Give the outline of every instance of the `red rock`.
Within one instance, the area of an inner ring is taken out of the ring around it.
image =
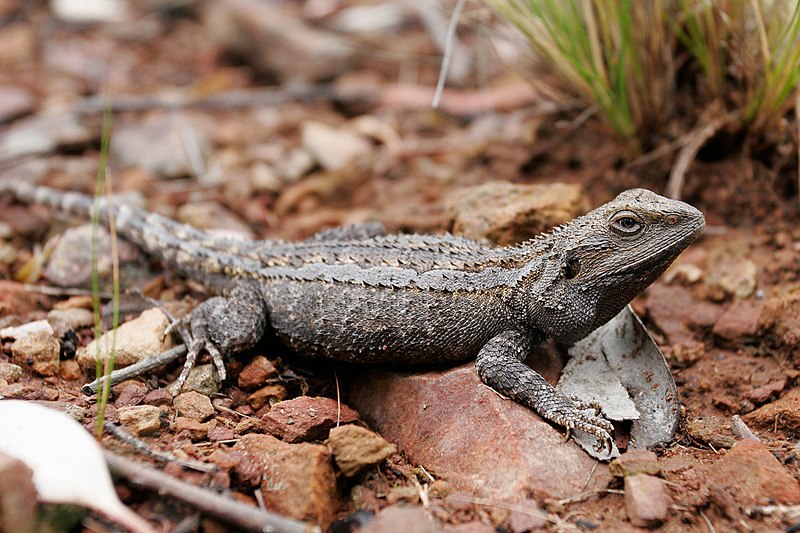
[[[633,525],[639,527],[654,527],[662,523],[667,517],[671,500],[661,479],[647,474],[638,474],[625,477],[625,504],[628,518]]]
[[[171,405],[173,397],[169,390],[162,388],[161,388],[148,391],[143,398],[143,402],[148,405],[165,406]]]
[[[208,424],[199,422],[189,418],[179,416],[175,419],[174,426],[175,432],[179,434],[186,432],[192,442],[201,441],[207,439],[209,428]]]
[[[358,414],[347,406],[329,398],[302,396],[294,399],[278,403],[261,419],[267,433],[281,437],[286,442],[298,442],[314,440],[322,440],[326,438],[329,430],[338,424],[351,423],[358,420]]]
[[[694,341],[694,335],[686,324],[687,320],[686,314],[694,302],[694,297],[688,289],[680,286],[668,286],[656,283],[647,290],[647,310],[648,314],[657,326],[667,337],[670,344],[684,343]]]
[[[446,525],[441,529],[442,533],[496,533],[497,529],[474,519],[473,521],[456,525]],[[516,514],[512,511],[511,515]],[[530,531],[528,530],[519,530],[522,531]]]
[[[756,427],[773,430],[776,428],[796,432],[800,431],[800,388],[795,388],[790,390],[778,399],[761,407],[753,412],[747,414],[742,417],[746,423]]]
[[[737,300],[731,306],[717,321],[714,326],[712,331],[717,336],[727,340],[746,339],[754,337],[759,330],[760,316],[764,306],[764,299],[750,299],[748,300]]]
[[[437,533],[439,529],[436,524],[428,515],[424,508],[420,506],[410,506],[399,504],[384,508],[376,515],[374,519],[358,530],[361,533],[394,533],[401,530],[403,531],[417,533]]]
[[[514,505],[510,512],[508,521],[510,529],[512,533],[522,533],[528,531],[536,531],[546,527],[546,521],[547,513],[540,509],[536,501],[528,499]]]
[[[325,446],[306,443],[294,444],[285,443],[269,435],[250,434],[242,437],[234,448],[245,452],[248,459],[258,466],[263,475],[261,490],[268,510],[294,518],[313,522],[326,530],[333,520],[339,501],[336,489],[336,481],[331,458]]]
[[[496,499],[518,499],[520,494],[530,494],[536,498],[543,497],[564,498],[582,491],[606,486],[610,479],[607,467],[597,463],[572,442],[564,442],[563,431],[551,425],[529,409],[513,401],[503,399],[479,381],[472,363],[442,372],[430,372],[409,375],[375,370],[364,370],[356,379],[350,391],[350,400],[385,438],[396,444],[412,463],[421,464],[452,484],[457,489]]]
[[[122,407],[138,405],[143,401],[147,392],[146,386],[140,383],[128,383],[122,387],[114,403],[115,407],[119,408]]]
[[[8,455],[0,453],[0,531],[9,532],[31,530],[36,516],[37,499],[38,495],[33,480],[33,471],[21,461]]]
[[[706,487],[709,491],[720,489],[732,496],[740,507],[750,507],[758,505],[776,504],[797,505],[800,501],[800,484],[784,467],[777,458],[758,441],[748,439],[741,441],[718,461],[709,468]]]
[[[269,406],[286,399],[288,394],[286,389],[283,385],[277,384],[265,386],[256,391],[248,397],[248,402],[252,408],[257,411],[265,406]]]
[[[44,401],[54,401],[58,399],[59,393],[57,390],[41,386],[28,383],[14,383],[0,388],[0,397],[7,399],[12,399]]]
[[[264,385],[267,379],[274,377],[278,375],[278,371],[272,363],[265,357],[260,355],[253,358],[253,360],[243,368],[238,377],[238,386],[244,389],[254,389]]]
[[[761,404],[767,401],[771,397],[783,391],[786,385],[786,379],[784,378],[778,380],[772,381],[760,387],[758,387],[746,393],[746,398],[756,404]]]
[[[209,398],[197,392],[191,391],[177,395],[173,400],[173,404],[180,415],[200,421],[205,421],[215,414],[216,412]]]
[[[639,474],[645,474],[656,475],[661,472],[661,468],[659,464],[655,453],[648,450],[632,449],[623,454],[618,458],[612,461],[609,467],[610,473],[616,476],[627,476]]]
[[[213,442],[232,440],[236,437],[233,430],[229,428],[220,426],[208,431],[208,439]]]

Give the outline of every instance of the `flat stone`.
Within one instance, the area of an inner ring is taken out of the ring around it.
[[[143,405],[131,406],[121,407],[117,409],[117,416],[120,422],[135,434],[140,436],[147,435],[152,435],[158,433],[161,428],[161,411],[157,406]]]
[[[31,531],[36,517],[38,494],[33,479],[33,471],[20,460],[0,452],[0,531],[8,532],[23,531]]]
[[[94,322],[93,312],[88,309],[74,307],[65,309],[54,309],[48,312],[47,317],[47,321],[51,326],[57,337],[61,337],[67,330],[76,330],[93,326]]]
[[[84,146],[95,138],[94,132],[88,128],[76,114],[70,113],[45,111],[16,121],[0,135],[0,157],[11,158],[44,153],[57,150],[59,148],[74,148]]]
[[[639,474],[657,475],[661,472],[661,468],[658,462],[656,454],[650,450],[631,449],[610,463],[609,468],[610,473],[616,476],[622,477]]]
[[[776,400],[757,409],[743,416],[743,420],[748,424],[758,428],[772,430],[776,429],[794,432],[800,431],[800,388],[793,388],[788,391],[782,396]]]
[[[36,321],[30,322],[17,326],[8,327],[0,329],[0,338],[17,340],[34,333],[38,333],[43,332],[51,335],[55,332],[47,320],[38,320]]]
[[[43,331],[38,331],[18,339],[11,345],[12,357],[12,362],[22,367],[29,367],[36,373],[43,376],[53,376],[58,374],[60,361],[60,343],[53,335]]]
[[[239,374],[238,379],[238,384],[240,388],[248,390],[255,389],[264,385],[267,379],[274,377],[278,375],[278,371],[272,363],[264,356],[258,355],[253,358],[242,370]]]
[[[752,339],[758,333],[761,313],[765,303],[763,299],[736,300],[716,322],[713,328],[713,333],[719,337],[728,340],[735,340],[740,339],[745,340]]]
[[[186,145],[188,132],[192,150],[196,150],[201,154],[210,152],[210,142],[207,134],[184,114],[168,113],[152,113],[139,122],[124,122],[116,126],[111,140],[110,149],[114,157],[122,164],[146,170],[151,174],[167,178],[177,178],[191,175],[195,172],[190,161]]]
[[[223,441],[227,441],[235,439],[236,435],[232,429],[225,427],[219,426],[208,431],[208,439],[213,442]]]
[[[446,216],[450,221],[453,233],[477,240],[485,239],[495,244],[506,245],[524,241],[587,212],[590,206],[581,186],[558,183],[543,185],[525,185],[502,182],[491,182],[482,185],[465,188],[454,192],[446,199]]]
[[[114,353],[115,357],[115,368],[124,367],[132,364],[170,349],[175,345],[171,335],[163,335],[169,324],[169,320],[160,310],[152,308],[145,311],[138,317],[122,324],[117,330],[116,344]],[[83,369],[95,368],[98,343],[100,347],[100,359],[105,364],[111,353],[113,332],[107,332],[84,348],[77,350],[77,360]]]
[[[194,391],[189,391],[178,395],[173,400],[173,404],[180,415],[199,421],[204,421],[215,415],[216,411],[208,397]]]
[[[379,435],[365,428],[349,424],[332,428],[329,434],[328,445],[339,469],[346,477],[352,477],[368,466],[379,463],[394,454],[397,450],[395,446],[384,439]]]
[[[177,220],[194,227],[210,231],[216,235],[224,235],[232,238],[249,239],[256,237],[251,228],[246,224],[234,213],[220,203],[213,201],[187,203],[179,207],[176,214]]]
[[[717,282],[720,288],[727,294],[739,299],[750,297],[756,289],[757,266],[751,259],[741,259],[739,260],[722,266],[723,272]]]
[[[625,477],[624,489],[625,493],[625,505],[628,518],[633,525],[639,527],[653,527],[657,526],[666,520],[671,500],[661,479],[647,474],[638,474]]]
[[[322,123],[313,121],[307,121],[302,124],[301,130],[302,142],[303,147],[322,168],[333,171],[342,169],[360,157],[371,151],[371,145],[368,140],[361,136],[341,128],[332,127]]]
[[[794,505],[800,504],[800,483],[793,477],[773,454],[758,441],[747,439],[739,442],[707,470],[706,491],[712,488],[721,489],[730,495],[737,504],[742,507],[777,504]]]
[[[331,79],[347,68],[356,51],[338,35],[306,24],[302,17],[298,17],[294,6],[256,0],[226,0],[226,2],[212,2],[205,11],[206,28],[209,35],[216,45],[233,52],[256,70],[285,82],[312,82]]]
[[[169,390],[165,388],[158,388],[150,391],[146,393],[143,402],[148,405],[167,406],[172,404],[173,397]]]
[[[339,502],[336,486],[336,481],[331,458],[325,446],[306,443],[288,444],[268,435],[244,435],[235,446],[233,450],[244,450],[247,456],[260,470],[263,476],[261,491],[268,510],[297,519],[310,521],[325,529],[329,527],[334,518]]]
[[[35,99],[29,91],[21,87],[4,85],[0,87],[0,123],[5,122],[30,113],[35,110]]]
[[[401,504],[397,504],[385,508],[378,512],[373,520],[367,523],[357,531],[361,533],[394,533],[399,531],[398,526],[402,525],[402,531],[417,533],[436,533],[440,531],[439,527],[428,515],[424,508],[420,506],[408,506]]]
[[[452,484],[456,489],[499,500],[517,500],[520,494],[530,494],[537,498],[564,498],[592,488],[605,487],[611,479],[607,467],[597,463],[572,442],[565,442],[562,431],[545,421],[531,410],[511,400],[505,400],[480,382],[473,363],[444,371],[408,374],[366,369],[355,378],[350,391],[350,401],[383,437],[397,445],[412,463],[422,465]]]
[[[262,417],[262,424],[267,432],[280,437],[287,442],[298,442],[314,440],[324,440],[328,435],[329,430],[339,424],[351,423],[358,420],[358,413],[343,404],[337,404],[336,400],[330,398],[301,396],[297,398],[275,404],[269,412]]]
[[[13,399],[37,401],[54,401],[59,398],[59,394],[58,390],[36,384],[26,383],[12,383],[0,388],[0,396],[4,399]]]

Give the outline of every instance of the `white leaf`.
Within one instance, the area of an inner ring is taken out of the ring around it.
[[[153,529],[145,521],[122,504],[117,497],[102,451],[92,436],[78,423],[65,414],[31,402],[4,399],[0,404],[0,426],[2,433],[0,440],[0,451],[22,461],[34,472],[33,479],[41,501],[51,503],[69,503],[91,508],[107,516],[136,533],[153,533]]]

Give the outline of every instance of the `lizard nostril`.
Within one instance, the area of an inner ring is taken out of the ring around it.
[[[669,225],[674,225],[678,223],[679,219],[680,218],[676,215],[669,215],[666,219],[666,223]]]

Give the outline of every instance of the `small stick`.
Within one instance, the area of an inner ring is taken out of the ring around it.
[[[172,362],[186,355],[187,349],[185,345],[181,345],[167,351],[152,357],[143,360],[127,367],[113,371],[110,375],[101,377],[90,383],[84,385],[81,389],[83,394],[89,396],[97,393],[98,388],[104,384],[107,379],[111,382],[109,386],[113,386],[126,380],[137,377],[145,373],[164,365]]]
[[[173,462],[183,467],[207,473],[216,472],[218,469],[215,465],[196,461],[187,461],[181,460],[171,454],[151,449],[141,440],[120,426],[108,421],[104,421],[104,429],[109,433],[118,439],[144,454],[163,462]]]
[[[211,491],[186,483],[152,468],[135,462],[105,450],[104,455],[112,473],[125,479],[132,483],[154,491],[161,495],[168,495],[238,528],[249,531],[284,533],[321,533],[319,527],[255,508]]]

